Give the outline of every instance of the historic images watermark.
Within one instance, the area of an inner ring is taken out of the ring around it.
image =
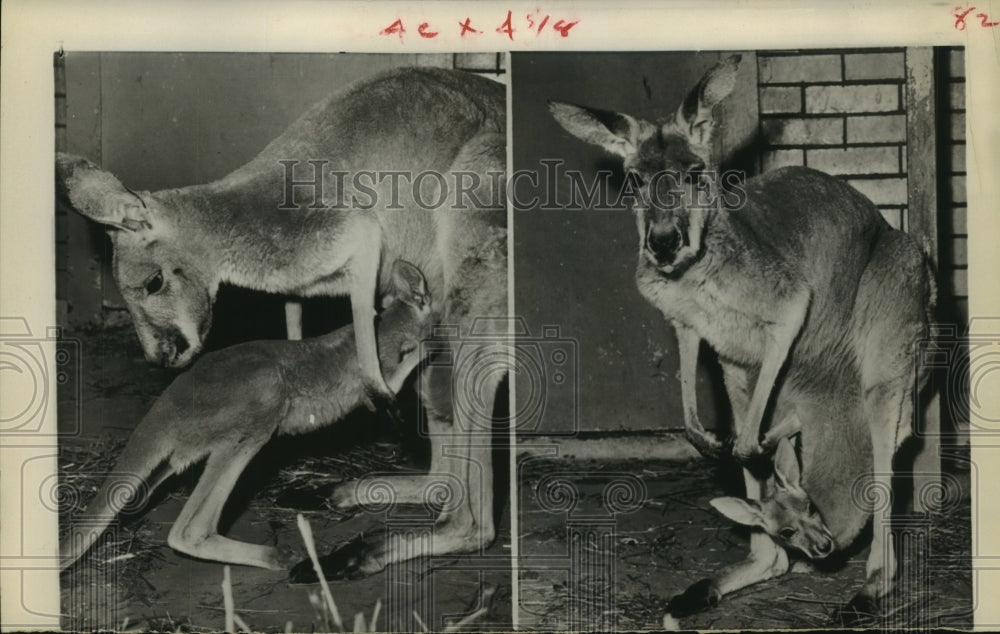
[[[683,172],[668,170],[658,171],[646,181],[633,172],[618,180],[610,169],[591,174],[565,168],[562,159],[542,159],[538,169],[520,169],[508,175],[503,171],[468,171],[342,170],[330,168],[330,161],[323,159],[279,161],[283,174],[283,201],[279,209],[371,210],[377,207],[385,210],[425,209],[475,210],[503,208],[508,200],[518,209],[560,210],[574,209],[614,210],[637,207],[741,210],[747,199],[745,188],[746,174],[740,170]]]

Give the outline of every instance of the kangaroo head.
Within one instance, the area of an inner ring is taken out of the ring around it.
[[[115,280],[131,314],[147,360],[169,367],[183,367],[200,351],[211,324],[212,306],[218,287],[217,267],[211,254],[200,248],[191,230],[185,236],[176,226],[176,215],[167,193],[131,192],[112,175],[83,158],[60,154],[57,158],[57,185],[75,210],[107,228],[114,247],[113,269]]]
[[[706,206],[713,205],[718,196],[714,174],[717,168],[713,161],[712,140],[716,122],[712,111],[733,89],[740,56],[734,55],[722,61],[707,72],[674,114],[655,122],[644,121],[627,114],[594,109],[558,102],[550,102],[550,109],[555,119],[565,130],[584,141],[599,146],[622,159],[631,192],[637,194],[634,209],[639,234],[641,255],[664,274],[677,276],[690,265],[701,251],[700,236],[707,217]]]
[[[430,333],[432,322],[432,312],[431,297],[423,273],[414,265],[402,259],[394,261],[392,269],[392,287],[383,300],[384,309],[379,316],[379,348],[381,365],[385,369],[397,369],[406,375],[419,361],[420,342]]]
[[[800,484],[800,470],[794,446],[788,437],[779,442],[774,461],[774,486],[765,498],[759,501],[728,497],[715,498],[710,502],[714,508],[730,519],[738,523],[762,529],[783,547],[797,550],[814,559],[821,559],[831,554],[836,546],[834,539],[821,516]]]

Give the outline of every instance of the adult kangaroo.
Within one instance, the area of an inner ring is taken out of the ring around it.
[[[84,158],[58,156],[56,180],[79,212],[109,227],[114,247],[114,272],[148,359],[171,366],[185,366],[199,351],[211,325],[211,308],[220,283],[301,296],[350,294],[361,372],[380,391],[385,391],[374,343],[374,305],[376,292],[389,287],[391,263],[401,258],[420,268],[435,302],[435,322],[458,326],[450,345],[454,364],[435,363],[422,372],[421,385],[432,449],[431,473],[421,479],[402,476],[385,480],[399,503],[420,503],[429,478],[448,487],[458,502],[441,511],[430,540],[402,537],[354,542],[323,560],[329,578],[370,574],[397,560],[423,555],[475,551],[494,540],[490,443],[472,442],[491,415],[501,374],[473,375],[476,358],[488,349],[488,335],[506,336],[505,319],[477,319],[506,316],[507,277],[506,216],[502,190],[505,161],[505,87],[481,76],[438,69],[400,69],[346,87],[311,108],[250,162],[213,183],[155,192],[132,192]],[[366,488],[346,484],[336,498],[340,504],[365,503]],[[292,575],[299,581],[312,581],[308,565]],[[462,345],[475,320],[478,339]],[[452,407],[455,397],[476,407]],[[475,394],[464,398],[452,385]]]
[[[927,333],[934,291],[926,258],[912,238],[889,227],[870,200],[837,178],[806,168],[781,168],[739,185],[729,173],[715,179],[718,163],[713,156],[714,107],[732,92],[740,60],[739,55],[726,58],[709,70],[672,115],[653,123],[624,114],[559,103],[549,105],[553,116],[568,132],[621,158],[638,196],[634,210],[639,239],[637,281],[640,292],[674,325],[679,345],[684,423],[690,439],[704,452],[719,452],[724,445],[698,421],[694,384],[699,342],[705,340],[718,354],[735,419],[734,453],[743,460],[761,453],[760,433],[771,403],[775,403],[771,424],[785,419],[783,400],[791,404],[829,398],[842,399],[844,416],[859,416],[870,436],[874,484],[890,489],[893,454],[911,433],[916,370],[913,347]],[[750,557],[715,581],[701,582],[683,595],[685,612],[712,606],[721,595],[787,571],[787,553],[763,532],[752,534]],[[886,538],[887,518],[877,513],[865,584],[848,606],[869,612],[896,572],[891,540]],[[810,482],[808,460],[803,457],[807,491],[825,517],[834,510],[818,490],[824,483]],[[744,469],[747,497],[758,501],[763,494],[761,480]],[[835,409],[813,424],[837,428],[843,422]],[[846,499],[849,489],[832,492]],[[771,434],[769,441],[775,444],[782,434]]]

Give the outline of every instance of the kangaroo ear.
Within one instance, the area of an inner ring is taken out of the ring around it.
[[[131,231],[138,231],[150,228],[148,211],[139,196],[125,188],[115,176],[101,169],[85,158],[61,153],[56,154],[56,175],[57,193],[81,214],[97,222],[113,228]]]
[[[734,88],[741,55],[733,55],[718,63],[703,76],[699,83],[688,95],[682,104],[677,116],[678,123],[687,129],[692,143],[698,145],[708,145],[715,123],[713,112],[714,107],[732,92]]]
[[[430,297],[424,276],[418,267],[404,260],[399,259],[394,262],[392,270],[392,278],[395,296],[406,303],[422,310],[430,307]]]
[[[796,488],[800,487],[800,482],[801,476],[799,463],[793,442],[790,437],[785,437],[780,440],[777,447],[774,458],[774,471],[777,486],[784,489]]]
[[[710,504],[723,515],[735,522],[744,525],[751,526],[764,527],[765,525],[762,509],[756,501],[733,497],[721,497],[710,500]]]
[[[588,108],[562,102],[549,102],[549,109],[556,121],[569,133],[584,141],[601,147],[607,151],[620,157],[625,158],[635,153],[636,149],[632,140],[638,125],[637,121],[629,115],[603,110]]]

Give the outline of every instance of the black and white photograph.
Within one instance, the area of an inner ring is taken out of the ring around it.
[[[1000,183],[999,11],[971,3],[667,2],[229,2],[8,0],[0,9],[0,631],[290,632],[967,631],[1000,629],[1000,507],[1000,286]]]
[[[61,575],[65,629],[221,630],[230,604],[253,631],[414,631],[473,625],[477,629],[511,629],[507,435],[498,425],[495,478],[491,427],[494,397],[507,408],[502,375],[476,389],[489,404],[478,419],[451,403],[451,383],[471,382],[475,356],[504,332],[469,338],[473,320],[506,316],[506,212],[500,188],[506,163],[505,58],[501,55],[307,55],[66,52],[56,57],[58,238],[57,296],[63,335],[79,341],[80,380],[60,385]],[[465,196],[453,200],[451,178],[467,177]]]
[[[529,435],[518,434],[520,624],[536,629],[774,629],[842,626],[971,627],[969,441],[949,412],[967,407],[961,394],[932,395],[934,367],[920,350],[941,345],[931,335],[966,315],[963,49],[888,48],[884,49],[512,54],[515,309],[531,333],[557,326],[573,355],[574,406],[545,409]],[[532,393],[518,385],[516,413],[528,409]]]

